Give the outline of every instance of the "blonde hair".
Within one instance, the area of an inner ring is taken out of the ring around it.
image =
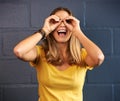
[[[61,58],[59,51],[57,47],[57,45],[56,41],[53,36],[52,34],[49,34],[44,41],[42,45],[44,49],[46,56],[46,60],[50,63],[56,65],[62,65],[64,62],[63,58]],[[75,36],[71,35],[71,39],[70,37],[68,44],[69,42],[67,52],[68,59],[68,63],[71,64],[75,64],[79,65],[81,61],[81,46],[79,41]],[[71,11],[66,8],[61,7],[57,7],[59,8],[54,9],[50,15],[52,15],[56,13],[58,11],[62,10],[66,11],[69,15],[72,15]]]

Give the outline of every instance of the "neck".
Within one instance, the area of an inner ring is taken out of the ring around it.
[[[64,61],[65,63],[68,59],[66,58],[68,57],[67,52],[68,47],[68,43],[59,43],[58,45],[59,53],[61,57]]]
[[[69,43],[60,43],[59,42],[58,47],[60,51],[60,53],[66,53],[67,52],[68,44]]]

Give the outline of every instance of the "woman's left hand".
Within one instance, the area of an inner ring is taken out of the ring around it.
[[[64,18],[64,23],[69,30],[76,36],[77,33],[75,33],[79,31],[80,32],[81,31],[80,27],[79,23],[80,25],[80,21],[76,18],[72,16],[67,17],[65,20]]]

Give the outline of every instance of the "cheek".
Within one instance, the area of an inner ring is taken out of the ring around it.
[[[70,37],[72,35],[72,31],[69,31],[67,35],[68,36]]]
[[[70,24],[68,24],[67,27],[70,32],[72,32],[73,28],[74,27]]]
[[[52,33],[54,38],[56,38],[58,35],[58,33],[54,31],[53,33]]]

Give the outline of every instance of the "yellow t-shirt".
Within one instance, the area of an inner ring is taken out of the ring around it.
[[[41,46],[37,46],[38,53],[38,57],[36,61],[36,63],[31,63],[32,66],[36,67],[38,83],[38,87],[39,97],[38,101],[83,101],[83,95],[82,91],[85,79],[86,73],[87,70],[91,68],[91,67],[86,66],[82,67],[75,65],[70,66],[70,67],[65,70],[61,71],[57,69],[54,65],[47,63],[46,59],[45,58],[44,51]],[[81,56],[82,56],[82,60],[84,60],[86,53],[85,49],[82,49]]]

